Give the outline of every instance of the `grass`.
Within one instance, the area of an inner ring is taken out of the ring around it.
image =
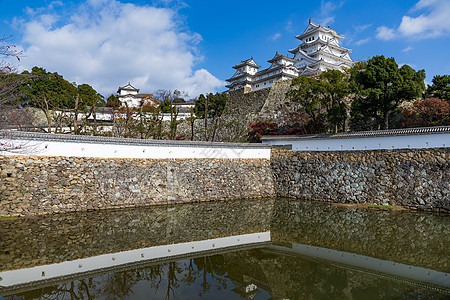
[[[12,216],[0,216],[0,220],[7,219],[15,219],[18,217]]]
[[[370,204],[366,206],[369,208],[374,208],[382,210],[391,210],[398,209],[400,208],[396,206],[384,205]]]

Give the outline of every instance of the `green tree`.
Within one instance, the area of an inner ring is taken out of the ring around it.
[[[44,69],[39,67],[33,67],[31,73],[33,76],[27,85],[30,87],[28,95],[31,100],[31,105],[40,109],[44,112],[47,119],[48,132],[51,132],[52,112],[53,110],[74,108],[74,107],[77,90],[75,86],[66,80],[62,76],[55,72],[54,73],[48,72]],[[26,70],[23,74],[29,74]]]
[[[416,71],[406,64],[399,68],[394,58],[386,58],[382,56],[375,56],[367,61],[356,64],[351,71],[351,86],[352,90],[355,94],[355,99],[352,105],[351,114],[353,122],[367,122],[374,121],[378,128],[389,129],[389,115],[398,109],[400,104],[420,97],[425,88],[424,80],[425,76],[425,70]]]
[[[195,100],[194,112],[197,117],[200,118],[204,119],[205,140],[208,140],[208,102],[206,97],[202,94],[201,93],[196,101]]]
[[[212,118],[213,129],[211,141],[214,142],[216,139],[220,126],[220,121],[222,116],[225,111],[227,99],[227,95],[224,93],[217,93],[214,95],[211,94],[207,95],[211,97],[209,102],[213,105],[210,106],[210,114]]]
[[[27,84],[32,77],[28,74],[6,73],[0,72],[0,105],[8,105],[17,106],[18,104],[22,104],[26,101],[25,96],[29,90]]]
[[[217,93],[215,94],[209,93],[206,97],[202,94],[200,94],[198,99],[195,102],[194,110],[195,114],[198,118],[203,118],[205,122],[205,139],[208,140],[215,141],[219,128],[221,118],[225,110],[227,99],[227,95],[224,93]],[[212,118],[213,129],[212,127],[212,132],[209,132],[208,127],[208,118]]]
[[[82,108],[86,114],[86,122],[89,116],[93,115],[94,123],[92,127],[94,136],[97,132],[97,108],[106,105],[103,96],[96,91],[93,87],[88,84],[82,84],[78,86],[77,92],[77,96],[81,99]]]
[[[437,97],[444,100],[450,100],[450,75],[437,75],[433,77],[431,86],[428,86],[427,92],[428,96],[432,96]]]
[[[118,97],[114,96],[116,95],[111,94],[107,99],[106,102],[106,106],[109,107],[113,108],[115,110],[119,108],[122,104]]]
[[[340,127],[341,131],[346,131],[346,123],[348,107],[345,100],[349,93],[349,78],[348,73],[337,70],[328,70],[321,73],[319,77],[321,87],[318,91],[321,93],[322,103],[326,110],[328,123],[333,131],[338,132]]]
[[[170,113],[172,110],[172,105],[173,107],[171,100],[169,99],[165,99],[164,101],[160,103],[160,108],[163,114],[164,113]]]
[[[304,76],[300,76],[293,79],[291,85],[294,88],[287,92],[286,96],[293,101],[301,104],[300,112],[305,113],[311,118],[311,130],[315,133],[319,133],[324,131],[324,122],[326,118],[326,112],[323,108],[323,95],[324,85],[317,80],[316,79]]]

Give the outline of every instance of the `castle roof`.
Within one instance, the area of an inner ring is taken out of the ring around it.
[[[257,68],[257,69],[261,67],[262,66],[257,65],[255,61],[254,62],[253,58],[252,58],[245,60],[238,64],[232,67],[235,69],[237,69],[243,66],[247,65]]]
[[[322,32],[331,34],[334,37],[339,40],[345,37],[345,35],[338,34],[335,30],[331,29],[330,27],[326,28],[321,25],[314,23],[310,19],[307,27],[304,32],[300,35],[297,35],[296,38],[300,40],[314,33],[319,31]]]
[[[281,54],[277,52],[276,52],[275,56],[270,60],[268,60],[269,63],[273,63],[279,60],[283,59],[291,62],[295,62],[295,59],[289,57],[285,55]]]
[[[229,82],[236,80],[240,78],[247,77],[249,77],[254,76],[248,73],[241,72],[238,70],[231,78],[225,80]]]
[[[118,91],[116,92],[119,93],[120,93],[121,90],[134,91],[139,92],[139,89],[136,88],[131,85],[130,82],[128,84],[122,87],[119,87]]]

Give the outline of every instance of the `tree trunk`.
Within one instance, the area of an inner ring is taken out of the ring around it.
[[[93,104],[93,113],[94,123],[93,134],[96,135],[97,131],[97,126],[96,111],[96,102],[94,99]]]
[[[382,129],[385,130],[387,130],[389,126],[389,111],[385,111],[383,117],[383,125]]]
[[[190,122],[191,124],[191,141],[195,140],[194,139],[194,130],[195,120],[192,116],[191,118],[192,118]]]
[[[46,116],[48,125],[48,133],[51,133],[51,117],[50,113],[47,99],[45,95],[44,96],[44,103],[45,105],[44,112]]]
[[[74,114],[73,121],[74,130],[74,134],[78,134],[78,108],[79,98],[79,94],[77,94],[75,100]]]
[[[216,138],[218,130],[220,119],[220,117],[217,117],[215,121],[212,139],[211,141],[214,142]]]
[[[194,112],[194,108],[191,107],[190,112],[190,117],[191,133],[191,141],[195,140],[194,139],[194,131],[195,121]]]
[[[169,132],[169,139],[174,140],[176,137],[177,126],[176,122],[177,118],[177,114],[176,109],[174,112],[174,108],[172,103],[171,101],[170,111],[170,115]]]
[[[206,97],[205,104],[204,120],[205,124],[205,140],[207,141],[209,140],[208,135],[208,102]]]
[[[144,132],[143,125],[143,119],[142,106],[141,104],[139,113],[140,121],[140,138],[143,139],[144,139],[144,134],[143,130]]]

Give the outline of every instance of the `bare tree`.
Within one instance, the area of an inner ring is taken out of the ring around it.
[[[16,71],[16,67],[11,63],[6,60],[10,58],[14,58],[17,59],[20,63],[20,56],[24,53],[20,50],[14,45],[8,45],[8,37],[2,37],[4,38],[0,38],[0,56],[2,60],[0,62],[0,72],[8,74],[8,73],[12,73]]]
[[[0,38],[0,129],[5,128],[15,128],[21,130],[28,125],[31,125],[35,118],[30,110],[18,109],[18,108],[23,102],[23,97],[27,90],[26,84],[32,76],[23,74],[17,74],[15,65],[11,62],[11,58],[20,62],[20,56],[22,55],[22,51],[18,50],[16,46],[8,44],[8,38]]]

